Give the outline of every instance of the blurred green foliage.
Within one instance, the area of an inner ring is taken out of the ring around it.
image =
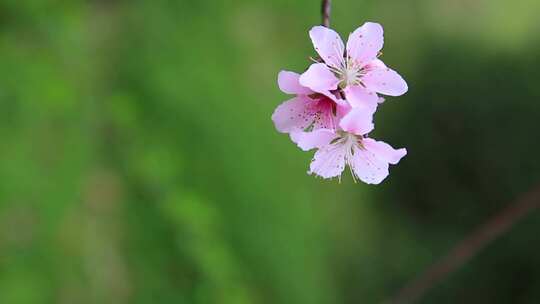
[[[537,0],[491,1],[418,0],[414,1],[333,1],[332,24],[344,36],[367,20],[380,22],[386,27],[385,62],[399,71],[410,83],[410,92],[404,97],[388,99],[377,115],[376,136],[410,152],[382,186],[355,185],[346,174],[341,182],[320,180],[305,174],[312,154],[299,151],[284,135],[276,133],[269,118],[275,106],[287,98],[275,86],[279,69],[304,70],[313,51],[306,31],[319,21],[319,1],[195,1],[2,0],[0,10],[0,304],[51,303],[210,303],[233,304],[264,303],[380,303],[484,220],[540,180],[538,125],[540,117],[540,23],[536,20],[540,5]],[[539,214],[529,216],[457,273],[431,291],[421,303],[536,303],[540,302]]]

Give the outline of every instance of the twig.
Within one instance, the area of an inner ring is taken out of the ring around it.
[[[322,0],[322,7],[321,11],[322,15],[322,25],[326,27],[329,27],[330,25],[330,20],[331,4],[331,0]]]
[[[413,303],[421,298],[430,289],[468,261],[491,242],[505,233],[516,223],[524,217],[535,210],[540,207],[540,184],[518,198],[506,208],[490,219],[467,237],[457,244],[449,253],[434,264],[417,278],[408,284],[399,291],[394,298],[384,303],[398,304]]]

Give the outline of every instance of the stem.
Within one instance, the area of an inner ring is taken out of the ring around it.
[[[329,27],[330,25],[330,20],[331,4],[331,0],[322,0],[322,7],[321,11],[322,15],[322,25],[326,27]]]
[[[399,291],[395,297],[385,303],[397,304],[412,303],[418,300],[429,290],[435,285],[446,278],[450,274],[462,266],[490,243],[505,233],[516,223],[527,215],[540,207],[540,184],[521,196],[499,213],[491,218],[484,224],[460,242],[445,256],[435,263],[416,279],[406,285]]]

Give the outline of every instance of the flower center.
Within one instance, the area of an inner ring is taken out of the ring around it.
[[[342,65],[342,67],[335,72],[340,80],[339,87],[343,89],[348,86],[360,85],[361,81],[360,80],[365,73],[364,69],[353,61],[351,58],[347,58]]]
[[[347,69],[344,74],[344,76],[343,81],[348,85],[352,85],[357,79],[357,71],[354,69]]]

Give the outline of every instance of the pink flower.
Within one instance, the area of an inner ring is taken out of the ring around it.
[[[301,86],[298,80],[299,74],[287,71],[281,71],[278,76],[278,85],[283,92],[289,94],[297,94],[295,97],[283,103],[277,107],[272,116],[276,128],[279,132],[286,133],[302,130],[309,128],[314,130],[322,128],[334,129],[336,124],[333,113],[336,104],[334,95],[327,96],[315,92],[308,88]]]
[[[358,179],[368,184],[378,184],[384,180],[389,174],[389,164],[397,164],[403,156],[407,153],[406,149],[395,149],[386,143],[362,136],[370,129],[358,121],[366,113],[353,108],[350,113],[343,118],[340,123],[341,130],[334,132],[334,136],[327,140],[314,142],[313,148],[319,148],[315,154],[310,166],[309,174],[314,174],[325,178],[340,177],[346,165],[350,168],[353,179]]]
[[[323,26],[316,26],[311,29],[309,34],[316,50],[324,62],[312,64],[306,72],[302,74],[299,80],[301,85],[321,94],[339,89],[342,89],[350,105],[355,108],[362,107],[369,109],[374,112],[380,99],[376,93],[392,96],[398,96],[404,94],[408,89],[407,84],[399,74],[385,65],[382,61],[377,58],[383,46],[383,30],[380,24],[367,22],[350,34],[345,48],[340,36],[334,31]]]
[[[383,30],[379,24],[368,22],[350,34],[346,48],[338,34],[332,30],[321,26],[312,27],[310,36],[316,49],[323,61],[313,64],[301,75],[293,72],[281,71],[278,77],[278,84],[282,91],[296,96],[280,105],[273,113],[272,119],[278,131],[289,134],[291,139],[303,150],[317,149],[308,172],[326,178],[340,177],[345,167],[349,166],[354,180],[358,179],[369,184],[379,184],[389,175],[389,164],[397,164],[407,153],[406,149],[395,149],[386,143],[369,138],[367,134],[374,129],[373,116],[378,104],[385,100],[376,94],[395,96],[403,95],[408,89],[404,80],[377,58],[383,45]]]
[[[300,85],[299,80],[299,74],[287,71],[281,71],[278,76],[278,85],[283,92],[290,94],[296,94],[296,97],[285,102],[276,108],[272,116],[272,119],[278,131],[284,133],[289,133],[292,139],[301,149],[306,150],[312,149],[316,145],[321,142],[325,142],[328,138],[334,136],[334,131],[338,128],[338,124],[341,118],[345,116],[349,111],[350,107],[345,101],[338,98],[328,91],[321,94]],[[366,125],[367,128],[373,129],[372,117],[372,113],[367,113],[363,116],[358,118],[363,120],[358,122]]]

